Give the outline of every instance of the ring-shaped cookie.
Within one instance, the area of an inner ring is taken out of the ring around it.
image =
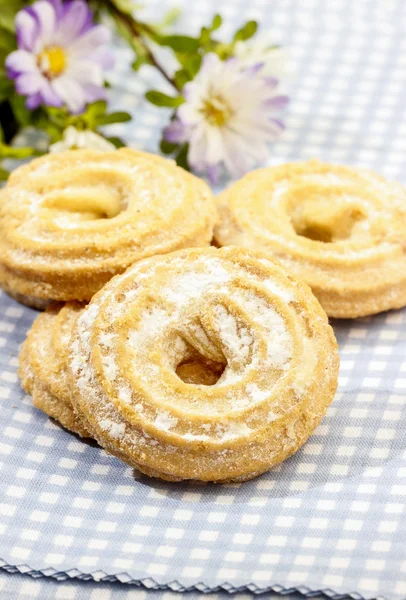
[[[32,396],[34,405],[53,418],[66,428],[83,437],[91,437],[83,425],[81,420],[74,412],[70,397],[67,375],[68,344],[71,336],[73,325],[78,315],[83,310],[83,306],[78,303],[71,303],[64,305],[54,305],[50,306],[36,318],[21,348],[19,359],[19,374],[23,388]]]
[[[351,318],[373,314],[406,305],[406,190],[399,184],[390,182],[368,170],[321,163],[314,160],[306,162],[288,164],[258,170],[247,175],[218,196],[219,221],[215,230],[215,241],[218,246],[236,245],[260,250],[279,260],[295,275],[309,284],[328,315],[340,318]]]
[[[284,268],[261,253],[239,248],[185,250],[143,260],[109,282],[93,299],[76,321],[71,339],[69,360],[71,399],[85,426],[104,448],[145,473],[169,480],[196,479],[208,481],[241,481],[254,477],[290,456],[304,443],[323,417],[335,393],[339,360],[335,337],[324,312],[307,286],[294,280]]]
[[[0,285],[17,299],[35,307],[43,307],[44,301],[88,300],[113,276],[123,271],[132,263],[147,256],[187,247],[208,245],[211,241],[215,217],[214,201],[211,192],[204,182],[176,166],[174,162],[154,155],[129,149],[122,149],[112,152],[77,150],[46,155],[14,171],[0,196]]]

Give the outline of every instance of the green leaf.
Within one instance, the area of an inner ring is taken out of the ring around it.
[[[185,169],[186,170],[190,171],[190,167],[188,163],[188,158],[187,160],[188,155],[189,145],[185,144],[181,147],[180,151],[175,158],[177,165]]]
[[[219,29],[222,24],[222,17],[218,14],[216,14],[213,18],[212,24],[211,27],[211,31],[215,31],[215,30]]]
[[[0,168],[0,181],[6,181],[8,178],[10,173],[6,170],[1,167]]]
[[[214,50],[221,60],[225,60],[233,56],[233,50],[234,52],[233,44],[225,43],[219,43],[215,46]]]
[[[130,44],[132,47],[136,55],[136,60],[133,64],[133,69],[138,71],[138,68],[144,64],[148,64],[150,61],[148,54],[147,49],[144,45],[141,40],[134,36],[131,36],[129,40]]]
[[[222,19],[220,15],[216,14],[213,18],[211,25],[208,27],[205,26],[201,28],[200,35],[200,40],[199,38],[200,43],[205,49],[210,50],[215,46],[217,42],[211,39],[211,34],[215,31],[220,27],[222,23]]]
[[[16,11],[14,7],[6,6],[2,5],[0,13],[0,27],[10,32],[10,33],[14,33],[15,29],[15,19]]]
[[[236,32],[234,36],[234,41],[245,41],[249,39],[253,36],[254,36],[257,30],[258,26],[257,22],[255,21],[248,21],[245,25]]]
[[[189,56],[187,61],[185,63],[185,68],[189,74],[190,75],[190,79],[193,79],[200,69],[202,60],[202,56],[198,54],[194,54],[194,55]]]
[[[86,109],[85,114],[92,118],[94,117],[98,117],[105,114],[105,113],[107,109],[107,102],[104,100],[100,100],[88,105]]]
[[[36,156],[42,153],[34,148],[30,147],[17,147],[11,146],[1,143],[0,144],[0,158],[3,159],[8,158],[21,160],[32,156]]]
[[[8,98],[12,93],[13,89],[13,85],[12,81],[8,80],[6,77],[5,71],[2,69],[0,69],[0,102],[4,99]]]
[[[149,63],[150,62],[147,56],[148,55],[144,55],[140,56],[141,55],[137,56],[135,61],[132,64],[132,68],[134,71],[138,71],[142,66]]]
[[[26,108],[25,103],[25,97],[20,96],[15,92],[10,98],[10,103],[16,119],[22,127],[28,126],[32,119],[32,115],[31,111]]]
[[[200,36],[200,42],[202,46],[209,46],[211,42],[210,30],[206,27],[202,27],[201,29]]]
[[[125,146],[125,143],[118,137],[114,137],[106,137],[107,141],[111,142],[116,148],[120,148]]]
[[[164,16],[162,20],[158,25],[158,29],[165,29],[175,24],[177,20],[178,20],[180,16],[182,11],[179,7],[172,7]]]
[[[181,35],[169,35],[165,36],[156,36],[156,42],[163,46],[168,46],[176,52],[184,53],[197,51],[199,47],[199,40],[196,39],[189,36]]]
[[[42,107],[33,113],[32,114],[32,124],[37,129],[44,131],[49,136],[51,144],[62,139],[63,132],[70,123],[71,118],[65,108],[46,107]]]
[[[189,80],[194,78],[197,73],[200,69],[201,65],[202,57],[200,54],[190,53],[176,53],[176,56],[179,62],[184,68],[184,69],[189,76]]]
[[[42,127],[38,127],[38,129],[40,129],[46,133],[49,137],[50,141],[50,143],[54,143],[62,139],[63,130],[62,130],[53,124],[49,122],[48,123],[44,123]]]
[[[161,92],[154,90],[149,90],[145,95],[146,99],[151,103],[157,106],[162,107],[168,107],[175,108],[181,105],[184,101],[183,96],[172,97],[165,94]]]
[[[122,111],[118,112],[115,112],[101,116],[96,119],[97,125],[105,125],[109,124],[127,122],[131,120],[131,116],[129,113]]]
[[[50,144],[60,140],[62,136],[64,129],[64,125],[58,125],[51,121],[48,114],[44,111],[40,111],[33,122],[36,129],[43,131],[48,135],[50,139]]]
[[[52,122],[58,127],[63,130],[67,125],[69,119],[69,115],[66,109],[63,108],[47,107],[43,109],[47,115]]]
[[[176,71],[174,75],[174,80],[178,88],[182,90],[185,84],[190,81],[192,77],[190,75],[187,71],[186,69],[181,69],[177,71]]]
[[[160,145],[160,149],[162,153],[168,155],[173,153],[178,147],[178,145],[167,141],[164,139],[162,139]]]
[[[14,33],[0,26],[0,52],[4,61],[6,56],[11,52],[16,49],[17,45],[16,44],[16,38]]]

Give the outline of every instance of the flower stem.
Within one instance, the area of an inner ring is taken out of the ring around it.
[[[155,67],[171,86],[175,88],[179,93],[181,90],[174,80],[165,70],[156,58],[144,38],[143,32],[149,32],[152,38],[154,31],[152,28],[137,21],[130,15],[120,10],[113,1],[107,0],[105,4],[112,15],[122,26],[124,26],[131,35],[136,38],[141,45],[149,62]]]

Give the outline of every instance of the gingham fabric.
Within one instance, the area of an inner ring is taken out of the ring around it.
[[[5,570],[63,579],[86,579],[127,582],[150,589],[239,591],[298,590],[306,594],[321,590],[330,595],[352,594],[354,598],[406,599],[406,523],[404,518],[406,483],[406,310],[393,312],[366,319],[333,323],[342,357],[338,395],[319,429],[299,453],[270,473],[246,484],[218,485],[170,484],[142,477],[94,445],[76,439],[32,407],[31,400],[21,392],[16,374],[18,349],[36,313],[0,295],[0,417],[2,433],[0,445],[0,565]],[[292,101],[286,116],[287,132],[270,151],[270,163],[314,157],[373,168],[391,178],[406,182],[402,169],[406,147],[406,117],[404,95],[406,79],[406,6],[403,0],[272,0],[229,0],[223,3],[210,0],[186,4],[184,23],[189,31],[208,21],[214,10],[221,10],[230,31],[247,18],[256,18],[290,49],[294,72],[290,88]],[[130,53],[120,49],[113,79],[113,105],[134,113],[134,123],[113,127],[129,144],[154,151],[166,114],[141,100],[145,88],[160,85],[151,69],[129,75]],[[51,584],[43,578],[35,581],[37,598],[47,598]],[[163,0],[149,0],[150,14],[162,14]],[[79,580],[70,597],[87,597]],[[112,587],[98,588],[108,599]]]
[[[50,578],[35,579],[27,575],[16,574],[10,575],[0,572],[0,594],[1,600],[127,600],[224,600],[230,598],[229,594],[188,592],[181,595],[177,592],[165,591],[153,591],[134,585],[116,583],[114,584],[101,582],[97,583],[91,580],[84,582],[77,583],[76,580],[60,582]],[[282,599],[279,593],[271,592],[266,595],[266,600],[303,600],[303,596],[298,593],[291,593],[284,595]],[[242,593],[237,593],[232,596],[232,600],[250,600],[252,594]],[[320,600],[324,597],[317,596]],[[341,596],[339,600],[345,600]],[[346,600],[351,600],[348,596]]]

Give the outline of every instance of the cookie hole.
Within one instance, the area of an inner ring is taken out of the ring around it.
[[[338,211],[330,207],[326,207],[313,214],[307,214],[305,209],[297,211],[292,217],[291,221],[296,234],[310,240],[325,243],[332,243],[350,238],[357,223],[364,218],[364,214],[357,208],[349,208],[345,210]]]
[[[331,243],[333,240],[333,236],[331,231],[318,227],[306,226],[302,229],[299,227],[295,229],[297,235],[304,237],[311,240],[326,243]]]
[[[188,384],[197,385],[212,386],[216,384],[226,368],[227,364],[216,362],[199,355],[184,361],[179,364],[176,369],[177,376],[184,382]]]
[[[59,191],[48,195],[43,204],[43,208],[47,209],[56,216],[69,215],[80,221],[106,219],[111,219],[119,215],[125,208],[119,192],[113,188],[104,186],[93,186],[91,187],[76,187]]]

